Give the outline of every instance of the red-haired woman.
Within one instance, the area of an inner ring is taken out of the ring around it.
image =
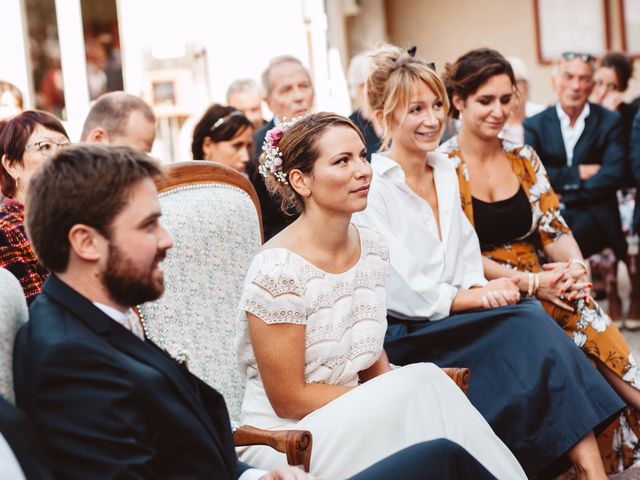
[[[46,112],[29,110],[0,123],[0,189],[4,198],[0,208],[0,266],[8,270],[19,279],[28,302],[32,301],[40,292],[41,287],[49,272],[39,263],[25,235],[24,222],[24,201],[31,176],[44,160],[55,154],[57,150],[70,144],[68,136],[61,122],[54,116]]]

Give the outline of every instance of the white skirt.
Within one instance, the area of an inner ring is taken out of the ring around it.
[[[377,377],[353,389],[303,418],[299,422],[284,423],[277,417],[267,420],[265,412],[272,411],[263,388],[253,382],[249,383],[243,406],[243,423],[263,428],[292,429],[309,430],[313,436],[310,472],[329,480],[348,478],[386,457],[404,448],[425,441],[440,438],[448,439],[460,445],[497,478],[501,480],[526,479],[526,475],[511,452],[494,433],[489,425],[452,380],[436,365],[424,363],[406,366]],[[254,467],[270,470],[284,463],[284,455],[264,445],[238,448],[239,459]],[[267,405],[256,405],[265,401]]]

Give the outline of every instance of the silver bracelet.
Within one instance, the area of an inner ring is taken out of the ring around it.
[[[586,264],[583,260],[572,258],[571,260],[570,258],[570,263],[576,263],[580,265],[587,271],[589,270]]]

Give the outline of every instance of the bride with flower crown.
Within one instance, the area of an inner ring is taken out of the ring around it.
[[[434,365],[424,363],[392,370],[382,347],[386,329],[385,283],[389,261],[387,246],[378,233],[351,225],[351,214],[365,209],[371,176],[361,133],[351,121],[336,114],[318,113],[270,131],[265,140],[260,170],[270,191],[282,200],[283,208],[294,207],[302,214],[296,221],[264,245],[249,268],[239,306],[237,347],[240,368],[248,380],[242,410],[242,421],[266,429],[306,429],[314,435],[310,471],[327,479],[345,478],[406,447],[440,437],[459,444],[497,479],[526,478],[519,463],[453,381]],[[256,467],[268,469],[282,461],[281,455],[268,447],[252,446],[239,449],[240,459]],[[418,472],[425,478],[437,478],[437,465],[432,472]]]

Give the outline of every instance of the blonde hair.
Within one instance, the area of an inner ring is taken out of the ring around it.
[[[411,94],[417,81],[422,81],[437,95],[442,102],[445,113],[449,111],[449,102],[445,86],[434,70],[424,61],[413,56],[407,51],[396,46],[387,44],[380,47],[370,55],[371,69],[365,84],[365,90],[367,101],[372,112],[381,111],[383,120],[384,129],[381,150],[388,149],[391,141],[391,133],[389,129],[390,119],[394,112],[401,109],[403,119],[408,113]]]

